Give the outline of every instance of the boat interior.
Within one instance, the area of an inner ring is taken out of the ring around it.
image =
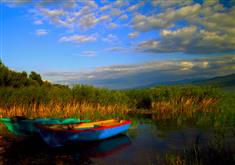
[[[112,126],[116,126],[114,125],[120,124],[125,122],[125,120],[110,119],[108,120],[99,121],[95,122],[83,123],[67,124],[59,124],[47,125],[45,126],[51,129],[62,130],[66,130],[70,129],[68,130],[74,129],[78,130],[83,129],[88,129],[95,128],[103,126],[108,126],[106,127]]]

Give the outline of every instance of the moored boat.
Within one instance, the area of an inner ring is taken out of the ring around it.
[[[4,117],[6,118],[0,118],[0,123],[2,123],[7,127],[8,131],[17,136],[25,136],[34,134],[38,132],[38,129],[34,126],[37,124],[42,124],[40,125],[49,124],[70,124],[82,122],[89,122],[89,120],[81,120],[73,118],[64,118],[66,119],[58,118],[37,118],[33,119],[20,116],[16,116],[11,118]]]
[[[67,143],[79,141],[93,141],[105,139],[116,135],[124,132],[128,130],[131,124],[131,120],[123,120],[109,119],[111,120],[107,120],[95,122],[82,123],[68,124],[63,124],[57,125],[59,124],[39,125],[41,124],[36,125],[43,140],[49,145],[53,147],[63,146]]]

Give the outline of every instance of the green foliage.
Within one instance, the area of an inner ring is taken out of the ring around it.
[[[76,85],[72,90],[74,100],[78,102],[79,102],[98,103],[103,105],[116,104],[127,104],[129,98],[124,94],[126,93],[116,90],[114,91],[102,88],[96,88],[92,86],[84,85]]]
[[[228,93],[226,92],[224,92],[220,100],[219,108],[221,112],[221,115],[217,117],[219,118],[217,120],[221,121],[220,124],[222,124],[226,126],[230,125],[230,126],[234,127],[235,125],[235,91],[233,91]]]
[[[34,82],[39,84],[37,85],[42,85],[43,83],[42,78],[41,80],[41,75],[36,73],[37,72],[32,71],[29,76],[29,79],[32,81],[36,81]]]
[[[16,72],[11,70],[7,67],[0,61],[0,87],[8,87],[19,88],[31,86],[38,86],[45,85],[49,86],[52,85],[48,82],[42,80],[41,75],[36,73],[37,72],[31,72],[29,76],[29,78],[26,72]]]

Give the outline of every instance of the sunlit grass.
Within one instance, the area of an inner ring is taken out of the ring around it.
[[[125,105],[116,104],[112,105],[102,105],[98,103],[94,104],[86,102],[79,103],[75,102],[65,104],[59,103],[39,104],[33,104],[29,106],[21,106],[15,105],[8,108],[0,108],[0,115],[3,117],[24,116],[33,118],[44,117],[53,117],[64,118],[73,117],[81,119],[87,119],[94,120],[110,118],[115,118],[124,117],[131,113],[140,114],[144,114],[148,113],[154,115],[154,119],[157,120],[176,119],[180,116],[183,116],[187,118],[191,118],[200,113],[215,113],[217,112],[216,108],[217,102],[216,100],[211,98],[203,99],[200,102],[192,97],[190,98],[182,98],[178,100],[173,100],[173,99],[166,101],[155,101],[151,103],[151,109],[133,109]]]
[[[99,104],[91,104],[84,102],[82,103],[71,103],[64,105],[65,104],[56,103],[52,103],[44,105],[45,104],[39,104],[41,105],[34,104],[31,106],[13,106],[7,109],[1,108],[0,109],[0,113],[2,117],[24,116],[32,118],[46,117],[50,117],[65,118],[73,117],[81,119],[91,119],[89,120],[104,119],[110,117],[120,117],[125,115],[128,114],[129,110],[126,106],[116,105],[112,105],[102,106]]]
[[[155,114],[155,119],[160,119],[158,120],[167,119],[174,119],[180,116],[185,116],[189,118],[192,118],[199,113],[214,113],[218,112],[218,108],[216,108],[217,104],[217,100],[213,98],[205,98],[201,100],[199,100],[196,98],[191,97],[189,98],[181,98],[178,100],[176,100],[172,99],[168,101],[164,101],[154,102],[152,103],[152,107],[151,111]]]
[[[138,115],[147,116],[155,120],[174,120],[180,125],[186,121],[192,121],[197,124],[205,124],[210,122],[217,126],[222,126],[229,123],[235,123],[234,113],[231,109],[235,108],[233,101],[235,95],[229,94],[225,95],[222,91],[215,87],[199,86],[173,86],[159,87],[147,89],[129,90],[124,91],[101,89],[88,86],[77,86],[73,89],[63,88],[31,87],[15,89],[11,88],[1,88],[0,93],[0,117],[24,116],[33,118],[44,117],[50,117],[63,118],[72,117],[82,119],[98,120],[112,118],[128,118],[132,115]]]

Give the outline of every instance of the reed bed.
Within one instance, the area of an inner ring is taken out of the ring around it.
[[[196,115],[202,113],[218,113],[218,107],[217,109],[218,102],[216,99],[212,98],[205,98],[201,100],[197,100],[196,98],[189,97],[191,98],[182,98],[178,100],[161,101],[152,103],[152,107],[151,111],[154,115],[154,119],[160,119],[158,120],[167,119],[174,119],[180,116],[185,116],[189,118],[193,118]]]
[[[196,115],[200,113],[216,113],[217,111],[216,107],[217,103],[217,100],[211,98],[203,99],[199,101],[192,98],[182,98],[176,102],[176,100],[162,101],[155,101],[151,103],[151,109],[133,109],[126,105],[115,104],[111,105],[102,105],[98,103],[94,104],[86,102],[73,102],[65,104],[63,103],[34,104],[29,106],[21,106],[15,105],[8,108],[0,108],[0,117],[26,116],[31,118],[46,117],[50,117],[65,118],[72,117],[81,119],[85,119],[96,120],[110,118],[110,117],[117,118],[121,117],[124,118],[128,116],[128,114],[134,113],[135,114],[144,114],[148,113],[154,115],[154,119],[157,120],[175,119],[180,116],[184,116],[188,118],[192,118]]]
[[[69,103],[65,105],[60,103],[52,103],[44,105],[45,104],[39,104],[41,105],[34,104],[31,106],[18,106],[16,105],[6,109],[2,108],[0,108],[0,113],[1,117],[26,116],[31,118],[48,117],[66,118],[73,117],[81,119],[91,119],[89,120],[104,119],[110,117],[116,117],[125,116],[130,110],[127,106],[123,105],[111,105],[103,106],[99,104],[91,104],[84,102],[82,103]]]
[[[218,107],[221,95],[220,91],[217,88],[205,86],[166,86],[146,89],[124,90],[111,90],[82,85],[77,85],[71,89],[69,88],[53,86],[49,87],[45,86],[33,86],[21,88],[0,88],[0,117],[24,116],[33,118],[44,117],[53,117],[64,118],[71,117],[83,119],[97,120],[109,118],[119,118],[117,117],[128,118],[128,114],[153,114],[155,120],[164,120],[182,118],[193,118],[199,115],[198,114],[206,116],[209,114],[218,114],[220,111]]]

